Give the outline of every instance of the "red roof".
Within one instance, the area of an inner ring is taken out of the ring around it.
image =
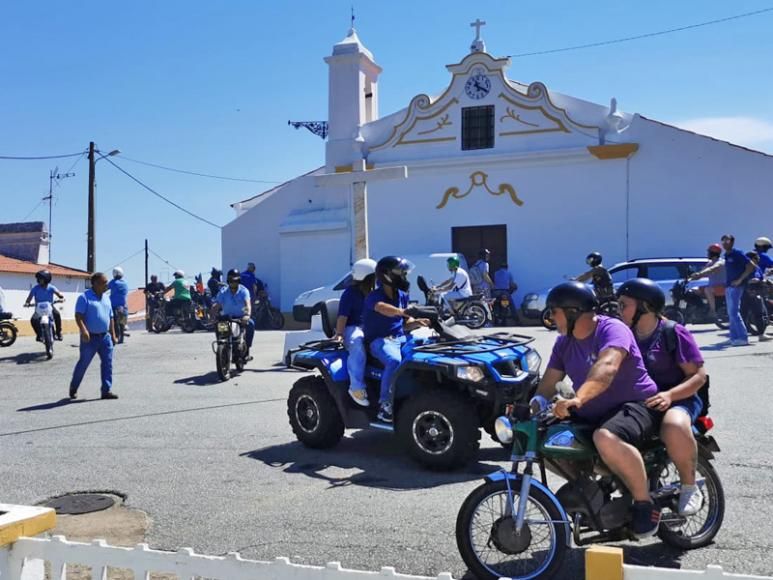
[[[34,262],[16,259],[0,254],[0,272],[29,274],[33,274],[43,269],[49,270],[53,276],[62,276],[84,278],[89,278],[90,274],[85,271],[71,268],[53,263],[45,264],[39,264]]]

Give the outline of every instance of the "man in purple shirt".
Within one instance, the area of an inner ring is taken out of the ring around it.
[[[580,282],[567,282],[553,288],[547,296],[547,306],[561,336],[556,341],[548,366],[536,393],[550,399],[556,394],[556,384],[568,375],[576,392],[574,398],[558,400],[554,411],[559,418],[567,418],[572,408],[580,418],[597,427],[593,435],[593,441],[604,463],[624,482],[634,499],[632,528],[635,535],[641,538],[653,536],[658,530],[660,513],[650,496],[643,460],[636,446],[656,432],[662,413],[647,407],[644,401],[658,392],[657,386],[647,373],[640,351],[631,330],[619,320],[595,314],[596,299],[592,288]]]

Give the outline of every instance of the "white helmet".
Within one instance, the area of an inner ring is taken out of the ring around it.
[[[112,272],[113,277],[116,278],[122,278],[124,274],[123,268],[119,267],[115,267]]]
[[[184,278],[185,276],[185,275],[184,271],[180,270],[176,270],[173,274],[174,277],[177,278]]]
[[[367,259],[362,259],[355,262],[352,267],[352,279],[357,282],[362,281],[368,276],[375,274],[376,266],[377,264],[375,260],[366,258]]]
[[[755,240],[755,248],[757,247],[768,248],[768,249],[773,246],[773,244],[769,238],[765,237],[760,237]]]

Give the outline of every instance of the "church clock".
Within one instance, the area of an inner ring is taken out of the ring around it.
[[[468,79],[465,84],[465,93],[469,98],[477,100],[484,98],[489,92],[491,88],[491,83],[488,77],[483,74],[475,74]]]

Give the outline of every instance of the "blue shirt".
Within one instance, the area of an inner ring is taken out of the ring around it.
[[[229,287],[222,288],[215,298],[215,303],[221,305],[223,314],[227,316],[238,317],[242,317],[246,315],[245,309],[246,305],[250,300],[250,295],[246,287],[240,284],[234,294]]]
[[[730,286],[732,282],[739,278],[743,273],[750,260],[744,253],[737,249],[733,249],[727,253],[726,251],[725,258],[726,282],[727,286]]]
[[[51,284],[50,284],[45,288],[38,284],[31,289],[31,294],[34,299],[36,304],[43,302],[53,303],[55,294],[59,290]]]
[[[108,288],[110,291],[110,299],[111,305],[114,310],[120,306],[127,307],[127,298],[129,290],[128,283],[122,279],[112,279],[108,284]]]
[[[338,316],[343,316],[347,317],[346,326],[362,326],[363,314],[363,309],[365,300],[365,296],[357,286],[351,286],[344,291],[340,299],[338,312]]]
[[[252,302],[255,298],[254,292],[257,285],[257,291],[261,291],[264,287],[262,281],[255,276],[253,272],[247,270],[241,273],[241,283],[248,291]]]
[[[386,294],[384,288],[378,288],[365,297],[363,312],[363,327],[365,340],[369,342],[378,338],[383,338],[391,336],[401,336],[404,334],[403,327],[403,318],[399,316],[387,317],[375,311],[376,304],[380,302],[384,302],[400,308],[406,308],[408,304],[408,293],[398,290],[395,299],[389,299]]]
[[[764,253],[758,252],[759,258],[759,266],[763,273],[768,269],[773,267],[773,258]]]
[[[514,282],[512,275],[508,269],[504,268],[499,268],[494,274],[493,283],[494,281],[494,288],[498,290],[505,290],[509,291],[510,285],[515,283]]]
[[[113,316],[112,308],[107,294],[103,294],[100,299],[93,290],[89,289],[78,297],[75,307],[75,312],[83,316],[85,325],[89,333],[105,333],[109,331],[110,322]]]

